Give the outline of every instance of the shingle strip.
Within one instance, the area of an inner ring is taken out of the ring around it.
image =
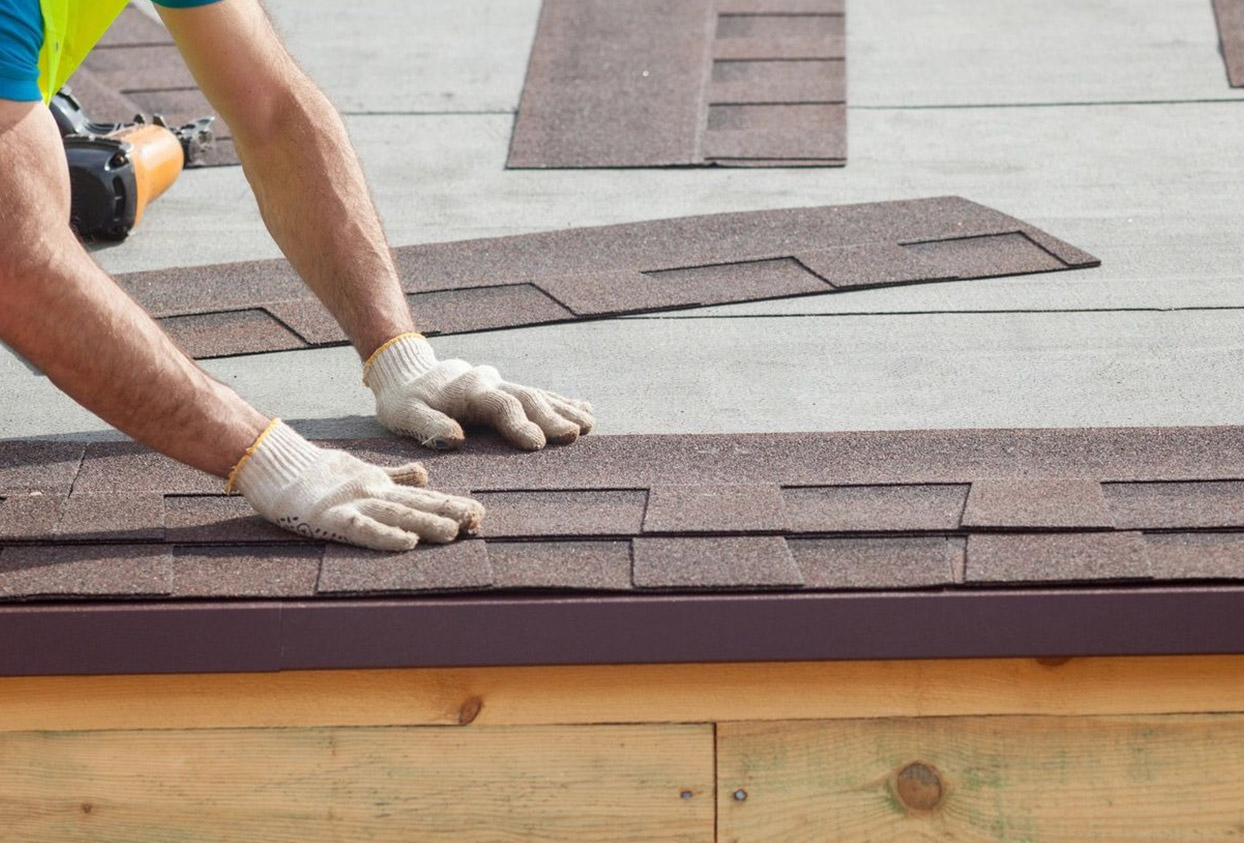
[[[958,197],[932,199],[722,214],[397,248],[395,256],[418,326],[431,333],[456,333],[684,307],[843,291],[859,287],[1097,266],[1097,259],[1012,217]],[[122,287],[158,318],[195,357],[214,357],[346,342],[345,334],[284,261],[268,260],[140,273],[119,278]]]
[[[325,554],[316,594],[522,589],[626,589],[632,556],[636,587],[674,590],[911,588],[1161,579],[1236,578],[1244,568],[1238,510],[1244,493],[1244,427],[1191,428],[587,437],[570,447],[522,454],[487,436],[474,436],[464,451],[447,455],[421,452],[439,489],[476,492],[489,511],[481,538],[391,556],[300,541],[255,517],[241,498],[220,498],[220,481],[128,443],[92,443],[75,474],[58,467],[71,452],[40,442],[5,443],[11,480],[28,481],[46,459],[72,494],[0,490],[0,517],[10,570],[7,598],[22,599],[43,595],[150,596],[153,567],[109,567],[98,559],[124,556],[126,546],[141,556],[193,542],[176,553],[205,555],[172,590],[182,596],[255,596],[306,593],[307,560]],[[392,438],[331,444],[385,464],[411,458],[414,445]],[[76,571],[85,576],[80,594],[67,584]],[[495,572],[494,547],[506,570]],[[212,571],[223,579],[213,590]]]

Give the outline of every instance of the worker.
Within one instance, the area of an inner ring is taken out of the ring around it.
[[[70,230],[70,182],[63,145],[46,104],[124,8],[126,0],[0,0],[0,339],[28,359],[72,398],[140,443],[223,479],[271,522],[303,535],[390,551],[411,549],[418,541],[447,542],[478,525],[484,510],[478,502],[421,488],[428,477],[419,462],[393,468],[373,465],[344,452],[315,446],[278,419],[270,419],[204,372],[97,266]],[[457,449],[464,437],[462,425],[489,424],[519,449],[538,450],[548,442],[569,444],[594,426],[591,405],[544,390],[508,383],[492,367],[439,359],[415,327],[378,217],[341,119],[323,93],[290,58],[257,0],[154,0],[166,26],[204,94],[230,127],[239,158],[267,228],[292,265],[340,324],[363,360],[362,379],[375,395],[377,419],[391,431],[433,449]],[[290,384],[291,390],[325,388],[308,382]]]

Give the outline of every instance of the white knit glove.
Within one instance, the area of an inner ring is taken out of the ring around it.
[[[590,432],[594,424],[591,404],[545,390],[508,383],[492,366],[474,366],[458,358],[438,362],[431,347],[420,334],[404,334],[383,345],[364,365],[364,382],[375,393],[378,421],[394,432],[414,438],[424,446],[437,449],[458,448],[465,438],[461,424],[486,424],[496,428],[512,445],[525,450],[540,450],[549,441],[565,445]]]
[[[308,537],[352,544],[378,550],[396,551],[413,549],[420,540],[445,544],[458,536],[460,530],[476,529],[485,512],[483,506],[474,500],[411,487],[425,485],[428,476],[420,462],[389,468],[369,464],[345,452],[319,448],[276,419],[232,471],[227,489],[236,488],[261,515],[280,527]]]

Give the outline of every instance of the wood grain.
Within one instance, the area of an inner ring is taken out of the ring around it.
[[[1051,841],[1226,840],[1244,835],[1244,715],[1172,715],[1120,717],[988,717],[723,724],[718,730],[719,840],[723,843],[830,843],[834,841]]]
[[[1057,661],[993,660],[721,664],[293,672],[265,674],[0,678],[0,731],[162,728],[299,726],[572,724],[899,717],[987,714],[1109,714],[1244,711],[1244,656],[1186,656],[1182,657],[1087,658]]]
[[[713,841],[713,731],[707,726],[601,726],[462,729],[438,728],[289,729],[8,733],[0,736],[0,839],[35,843],[205,841],[216,843],[307,843],[354,840],[433,843],[547,841],[570,843],[657,841],[697,843]]]

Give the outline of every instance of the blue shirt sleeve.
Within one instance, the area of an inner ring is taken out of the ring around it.
[[[19,101],[37,101],[43,98],[38,84],[39,76],[38,62],[43,42],[43,23],[39,0],[0,0],[0,98]]]

